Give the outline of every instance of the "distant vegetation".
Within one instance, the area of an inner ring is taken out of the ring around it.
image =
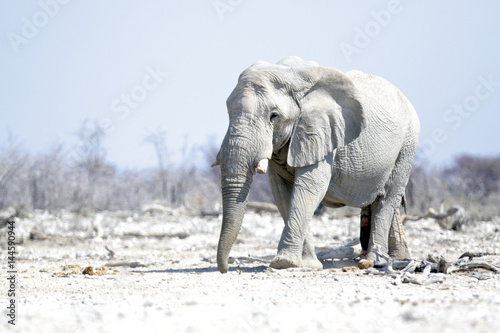
[[[204,165],[197,165],[187,160],[177,166],[167,164],[168,154],[165,133],[160,131],[150,134],[145,141],[154,147],[157,158],[157,167],[141,170],[119,170],[107,161],[103,141],[105,133],[97,124],[86,121],[75,135],[78,140],[71,146],[57,144],[47,151],[36,155],[30,154],[12,140],[6,146],[0,147],[0,210],[11,206],[19,210],[31,210],[36,209],[53,211],[63,209],[84,213],[103,210],[139,210],[145,204],[157,203],[169,207],[183,206],[199,213],[213,213],[219,210],[221,201],[219,168],[209,168],[218,151],[219,143],[212,142],[200,149],[205,161]],[[428,162],[417,156],[407,191],[408,214],[425,214],[431,206],[437,210],[442,202],[448,207],[454,204],[462,205],[476,219],[489,219],[500,214],[500,157],[481,157],[470,155],[462,155],[455,158],[451,166],[440,168],[427,168]],[[251,201],[273,202],[272,195],[266,177],[255,176],[250,196]]]
[[[461,205],[470,213],[472,218],[476,219],[487,220],[500,215],[500,156],[488,157],[463,154],[454,158],[451,166],[440,168],[426,168],[427,161],[419,160],[418,154],[413,168],[407,192],[408,201],[412,212],[417,214],[424,213],[431,207],[438,209],[441,203],[444,202],[445,208],[455,204]]]

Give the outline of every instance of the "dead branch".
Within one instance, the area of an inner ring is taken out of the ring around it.
[[[479,261],[475,262],[473,261],[468,263],[464,263],[460,265],[460,268],[469,270],[472,269],[477,268],[481,268],[491,270],[495,272],[495,273],[499,273],[500,271],[500,266],[489,263],[485,261]]]
[[[113,250],[109,249],[110,248],[106,245],[105,244],[105,248],[108,252],[111,260],[114,259],[115,255],[115,252]]]
[[[485,261],[471,261],[467,258],[463,258],[453,262],[446,262],[442,263],[440,268],[443,273],[448,274],[456,271],[473,270],[471,269],[481,268],[494,271],[496,273],[500,273],[500,266],[489,263]]]
[[[396,285],[403,283],[410,283],[424,285],[439,282],[443,282],[445,278],[444,274],[430,274],[432,266],[428,264],[424,267],[421,274],[414,273],[421,267],[423,263],[415,260],[393,260],[390,256],[378,249],[375,249],[375,253],[380,257],[386,261],[386,263],[378,264],[379,269],[374,267],[367,270],[367,274],[386,275],[393,277],[394,279],[393,283]],[[398,270],[394,269],[396,262],[397,265],[406,264],[402,269]]]
[[[184,239],[190,236],[187,232],[183,231],[178,232],[162,233],[157,233],[145,234],[141,232],[137,232],[133,231],[134,232],[127,232],[123,233],[123,237],[129,237],[136,238],[134,237],[141,238],[139,237],[152,238],[162,239],[165,238],[175,238]]]
[[[128,267],[133,268],[140,267],[144,267],[148,266],[147,264],[143,264],[139,262],[121,261],[113,261],[105,264],[106,267]]]
[[[484,254],[481,252],[465,252],[458,258],[461,259],[466,257],[470,259],[476,257],[482,257]]]
[[[229,257],[228,259],[228,263],[231,264],[236,264],[238,265],[242,263],[251,263],[256,262],[267,263],[267,264],[271,263],[271,262],[274,257],[274,255],[269,255],[271,256],[257,257],[250,256],[246,257]],[[206,257],[201,260],[208,262],[212,264],[214,264],[217,262],[215,258],[206,258]]]
[[[434,208],[429,208],[428,212],[424,215],[418,216],[402,215],[403,223],[407,221],[417,221],[421,219],[429,218],[433,218],[443,230],[460,230],[464,224],[469,221],[469,215],[466,210],[462,207],[458,205],[454,205],[447,210],[445,212],[442,204],[440,210],[439,214]]]
[[[445,275],[441,273],[434,274],[430,274],[431,272],[431,265],[427,265],[423,270],[422,274],[415,274],[407,272],[403,273],[401,279],[403,283],[410,283],[422,285],[430,284],[439,282],[443,282],[445,279]]]

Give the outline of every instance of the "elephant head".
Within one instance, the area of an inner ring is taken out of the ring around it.
[[[314,164],[333,152],[335,148],[341,147],[359,135],[361,120],[361,109],[354,96],[355,91],[351,82],[344,74],[334,69],[319,67],[316,63],[303,61],[296,57],[289,57],[274,65],[260,61],[244,71],[240,76],[236,87],[227,100],[229,119],[229,126],[215,164],[221,166],[221,185],[223,201],[223,218],[217,253],[217,263],[219,271],[223,273],[227,272],[229,252],[240,230],[255,169],[260,173],[266,173],[268,159],[272,158],[273,153],[288,146],[287,163],[292,167],[302,167]]]

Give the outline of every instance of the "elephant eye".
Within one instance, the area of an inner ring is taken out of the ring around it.
[[[272,112],[270,116],[270,121],[274,121],[272,120],[275,119],[277,116],[278,118],[278,113],[276,112]]]

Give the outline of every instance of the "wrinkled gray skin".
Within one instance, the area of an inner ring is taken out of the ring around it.
[[[230,120],[229,127],[214,165],[220,165],[223,202],[223,219],[217,254],[218,270],[223,273],[227,272],[229,253],[240,229],[255,168],[262,159],[269,159],[269,178],[273,195],[285,223],[277,254],[270,265],[275,268],[304,267],[323,268],[315,254],[309,223],[317,206],[321,203],[329,207],[353,206],[372,210],[371,229],[367,258],[374,260],[374,246],[387,253],[389,231],[396,211],[400,205],[410,174],[419,135],[419,121],[413,107],[398,89],[383,79],[357,71],[343,73],[335,69],[322,67],[313,62],[306,62],[296,57],[289,57],[275,65],[263,62],[256,63],[241,74],[237,85],[226,102]]]

